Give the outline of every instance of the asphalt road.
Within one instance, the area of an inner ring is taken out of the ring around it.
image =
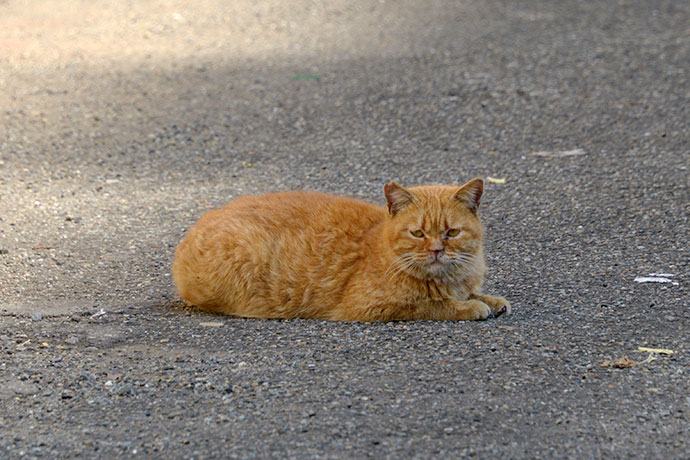
[[[150,2],[0,1],[0,458],[93,458],[687,458],[690,447],[689,267],[690,3],[681,1],[511,2],[472,0],[462,2],[170,1]],[[506,180],[487,184],[482,205],[488,263],[486,291],[507,297],[514,307],[512,316],[478,323],[433,322],[372,324],[252,320],[203,314],[184,307],[175,295],[169,272],[174,246],[202,213],[242,194],[301,188],[344,194],[382,203],[382,184],[460,183],[477,176]],[[650,273],[672,274],[671,283],[635,283]],[[638,347],[671,349],[673,354],[639,352]]]

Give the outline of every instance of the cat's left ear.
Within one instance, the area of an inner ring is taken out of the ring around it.
[[[415,202],[415,196],[403,187],[395,182],[393,181],[384,186],[384,193],[386,198],[389,215],[394,216],[403,209]]]
[[[479,206],[481,197],[483,193],[483,180],[480,178],[476,178],[464,184],[455,194],[454,198],[464,204],[472,213],[476,214]]]

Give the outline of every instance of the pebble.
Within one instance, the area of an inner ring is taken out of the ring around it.
[[[34,312],[36,313],[32,313],[31,317],[33,321],[41,321],[43,318],[43,314],[40,312]]]

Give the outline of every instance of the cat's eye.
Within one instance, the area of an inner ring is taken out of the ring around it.
[[[460,229],[454,228],[455,229],[451,229],[446,232],[447,237],[455,237],[459,235],[461,231]]]
[[[414,237],[418,238],[422,238],[424,235],[423,231],[421,230],[413,230],[415,231],[411,231],[411,233]]]

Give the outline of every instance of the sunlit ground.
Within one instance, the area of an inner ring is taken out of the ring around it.
[[[362,74],[348,75],[350,65],[362,65],[372,86],[383,80],[377,61],[446,52],[475,41],[483,31],[476,22],[482,11],[469,3],[449,7],[443,2],[207,1],[102,2],[46,0],[0,2],[0,191],[2,198],[0,228],[1,269],[0,297],[18,309],[32,302],[48,304],[85,298],[110,298],[111,302],[159,298],[172,292],[167,271],[174,244],[197,214],[240,193],[305,186],[324,188],[321,180],[285,170],[280,161],[258,161],[282,150],[283,156],[328,150],[333,126],[309,127],[304,112],[315,106],[353,121],[360,109],[348,113],[346,94],[361,88]],[[309,95],[321,79],[342,79],[340,85]],[[314,103],[297,102],[304,95]]]

